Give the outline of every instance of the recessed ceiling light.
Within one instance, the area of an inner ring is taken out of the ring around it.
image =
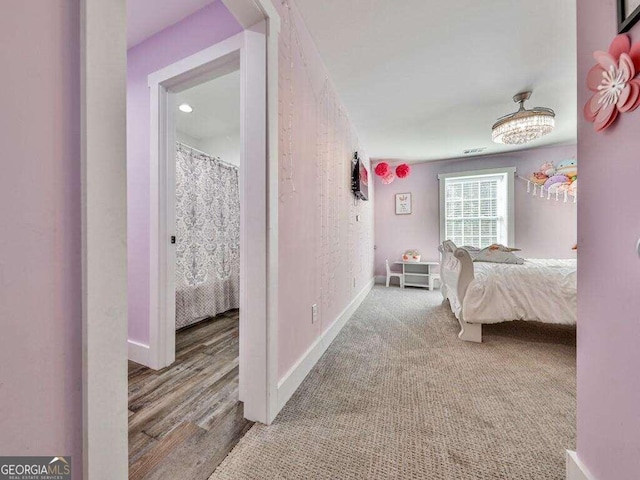
[[[184,112],[185,113],[189,113],[193,112],[193,108],[188,104],[184,103],[185,104],[182,104],[178,107],[180,111]]]

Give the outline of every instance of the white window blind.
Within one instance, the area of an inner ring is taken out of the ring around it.
[[[459,246],[475,246],[481,248],[497,243],[513,246],[512,231],[512,192],[513,174],[509,175],[509,171],[493,172],[469,172],[464,174],[452,175],[440,175],[441,203],[440,208],[441,222],[441,240],[449,239]]]

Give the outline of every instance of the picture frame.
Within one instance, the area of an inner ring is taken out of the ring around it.
[[[617,4],[618,33],[623,33],[628,31],[640,18],[640,0],[616,0]]]
[[[395,215],[408,215],[412,213],[412,194],[408,192],[404,193],[399,193],[395,195]]]

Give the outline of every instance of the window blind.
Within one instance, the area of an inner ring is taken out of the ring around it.
[[[507,183],[505,173],[496,175],[485,175],[458,177],[450,177],[443,179],[445,191],[444,219],[445,237],[459,246],[467,245],[482,248],[495,243],[507,243]]]

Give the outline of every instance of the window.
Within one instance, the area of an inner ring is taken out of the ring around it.
[[[439,175],[440,187],[440,233],[441,241],[450,240],[459,246],[467,245],[482,248],[497,243],[514,246],[513,197],[513,185],[515,168],[491,170]]]

